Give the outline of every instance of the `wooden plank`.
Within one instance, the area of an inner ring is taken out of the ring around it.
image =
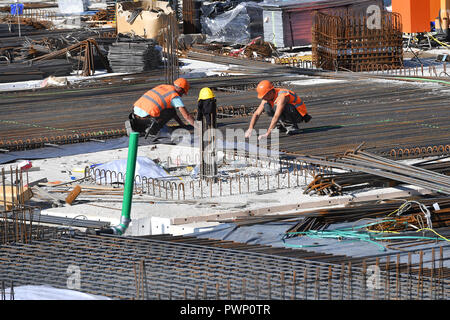
[[[27,201],[31,199],[33,195],[33,193],[31,189],[27,187],[22,187],[22,189],[15,186],[0,186],[0,204],[4,204],[6,199],[6,210],[12,210],[13,204],[16,205],[22,204]]]

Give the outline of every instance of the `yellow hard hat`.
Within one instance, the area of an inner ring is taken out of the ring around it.
[[[207,87],[205,87],[201,89],[199,93],[199,96],[198,100],[205,100],[213,98],[215,98],[215,96],[211,89]]]

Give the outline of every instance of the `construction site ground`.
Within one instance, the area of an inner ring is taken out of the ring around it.
[[[186,260],[209,264],[208,259],[197,259],[197,248],[205,256],[211,252],[218,257],[218,265],[228,268],[227,262],[219,257],[229,255],[247,261],[247,256],[255,261],[238,270],[250,274],[266,268],[266,260],[285,266],[295,260],[329,264],[321,270],[312,269],[307,272],[324,276],[332,267],[335,276],[346,273],[344,263],[359,268],[380,263],[393,273],[390,258],[397,257],[397,268],[412,277],[408,266],[414,265],[420,287],[423,266],[431,276],[431,289],[435,267],[435,255],[441,249],[440,268],[445,283],[449,264],[446,242],[441,241],[402,243],[402,247],[382,251],[372,243],[300,237],[284,241],[283,234],[299,221],[279,221],[243,226],[234,223],[235,218],[253,218],[276,215],[301,214],[308,211],[343,207],[352,204],[404,198],[432,194],[428,189],[405,184],[383,188],[371,187],[337,196],[303,194],[313,177],[305,173],[299,177],[292,172],[277,174],[277,167],[272,168],[233,157],[232,152],[257,146],[250,144],[236,145],[233,137],[229,142],[229,152],[219,166],[220,176],[251,176],[261,172],[267,176],[255,179],[223,184],[213,188],[190,175],[195,172],[197,149],[189,144],[175,144],[168,132],[178,127],[172,123],[162,133],[158,144],[140,137],[137,157],[146,157],[167,168],[176,182],[184,182],[185,190],[154,186],[152,191],[133,194],[130,225],[123,237],[85,235],[86,226],[113,226],[119,224],[122,207],[122,184],[96,183],[95,168],[86,175],[86,168],[116,160],[126,160],[128,153],[128,138],[123,127],[132,105],[144,92],[160,81],[161,75],[152,73],[132,75],[111,75],[90,81],[74,82],[66,86],[28,89],[0,93],[0,150],[0,169],[9,170],[26,159],[33,164],[26,174],[27,182],[48,194],[37,193],[25,204],[40,207],[37,224],[59,225],[82,232],[33,242],[28,248],[27,263],[34,268],[40,264],[34,261],[48,251],[50,261],[66,274],[66,255],[83,254],[87,247],[96,273],[107,275],[110,267],[106,252],[133,250],[133,267],[147,258],[146,263],[156,263],[159,252],[164,256],[173,249],[174,257],[192,255]],[[333,157],[363,145],[363,150],[408,164],[432,159],[448,154],[450,135],[448,103],[450,92],[447,81],[417,81],[411,78],[367,73],[342,73],[288,72],[277,67],[270,77],[277,85],[292,89],[304,100],[312,117],[311,122],[300,125],[301,132],[293,137],[280,133],[279,143],[270,146],[286,157],[308,156]],[[241,75],[227,76],[225,71],[240,68],[192,61],[184,69],[191,82],[191,91],[183,99],[189,111],[195,112],[199,90],[206,86],[213,88],[218,101],[219,129],[225,134],[227,129],[246,130],[252,113],[259,102],[254,89],[263,76],[242,71]],[[87,281],[83,292],[120,299],[139,296],[130,285],[132,274],[117,287],[99,286],[97,276]],[[153,277],[156,299],[187,298],[180,285],[168,286],[164,278],[170,276],[172,259],[161,259],[170,269],[156,264],[151,267],[166,273],[161,278]],[[82,191],[71,205],[65,203],[65,197],[79,184]],[[21,265],[15,262],[21,251],[12,245],[8,249],[12,266]],[[128,257],[114,259],[114,265],[125,269],[131,267]],[[282,272],[277,279],[280,299],[285,297],[284,286],[285,276]],[[317,279],[315,289],[305,287],[305,299],[314,290],[319,295],[325,296]],[[448,297],[448,288],[441,291],[429,289],[429,297]],[[192,291],[199,279],[186,268],[186,278],[193,281],[188,289]],[[263,114],[256,129],[268,128],[270,119]],[[43,282],[59,287],[59,281],[48,278]],[[338,224],[331,228],[349,227],[355,224]],[[271,297],[272,284],[268,282],[267,297]],[[270,64],[261,63],[261,69],[270,70]],[[236,276],[236,287],[241,288],[241,278]],[[220,296],[225,296],[225,284],[221,285]],[[149,259],[148,252],[157,254]],[[204,277],[211,272],[206,267]],[[296,272],[291,279],[296,284]],[[392,294],[386,288],[384,295]],[[18,272],[25,280],[27,275]]]
[[[218,225],[222,222],[237,217],[278,213],[284,214],[328,207],[342,206],[354,202],[388,199],[394,197],[428,194],[427,190],[413,186],[368,190],[337,197],[303,195],[304,188],[311,182],[312,177],[300,177],[300,186],[275,190],[266,190],[266,182],[262,180],[259,192],[248,193],[229,195],[228,184],[223,184],[223,197],[216,193],[211,198],[208,186],[203,189],[204,198],[181,200],[164,199],[166,191],[162,190],[162,197],[154,197],[148,194],[137,194],[133,196],[132,213],[132,223],[126,234],[134,236],[168,233],[176,235],[200,232]],[[52,207],[48,200],[44,200],[44,206],[37,196],[31,200],[28,205],[42,206],[41,215],[83,220],[102,221],[112,225],[119,224],[122,205],[122,196],[108,195],[108,191],[124,187],[123,185],[113,186],[96,185],[95,181],[90,183],[76,182],[66,185],[67,189],[54,195],[64,200],[76,184],[81,185],[82,191],[72,205],[65,204],[59,207]],[[121,148],[112,150],[35,160],[31,161],[35,170],[28,173],[29,182],[45,179],[50,183],[41,183],[48,186],[75,181],[84,177],[84,168],[97,164],[127,158],[128,148]],[[174,160],[178,154],[183,160],[185,155],[194,153],[192,148],[169,145],[148,145],[139,147],[138,156],[163,160],[170,155]],[[104,189],[106,193],[97,196],[82,192],[96,189],[100,192]],[[288,205],[299,205],[295,210],[282,207]],[[242,174],[249,169],[238,166]],[[230,161],[232,170],[234,161]],[[196,188],[197,195],[201,189]],[[263,169],[251,168],[258,171]]]
[[[295,80],[285,76],[279,76],[281,83],[295,90],[304,100],[313,119],[310,123],[301,125],[302,133],[295,136],[280,135],[279,149],[287,153],[330,156],[354,148],[363,141],[367,150],[389,155],[402,147],[433,146],[449,140],[450,134],[447,114],[449,110],[444,101],[450,96],[449,88],[439,84],[373,79],[333,79],[321,77],[296,76]],[[3,137],[10,135],[17,139],[22,131],[23,140],[34,135],[39,136],[59,130],[59,136],[73,132],[103,130],[123,130],[123,124],[132,103],[152,83],[138,83],[112,88],[49,89],[20,93],[3,93],[1,105],[14,106],[15,112],[7,112],[1,129]],[[257,195],[256,193],[210,197],[208,187],[204,186],[205,199],[182,201],[153,198],[148,195],[135,195],[133,201],[132,226],[127,233],[135,235],[167,233],[180,234],[194,232],[217,225],[219,221],[239,215],[262,214],[258,209],[270,208],[290,204],[300,204],[305,209],[343,204],[350,199],[369,200],[390,193],[408,195],[409,189],[370,190],[360,194],[340,197],[312,196],[304,195],[303,190],[310,180],[308,176],[299,187],[277,190]],[[0,157],[4,162],[18,160],[33,160],[33,166],[40,170],[29,172],[29,182],[45,178],[49,181],[62,183],[83,177],[84,167],[127,157],[127,136],[110,140],[66,145],[3,153]],[[43,214],[79,219],[98,220],[114,225],[120,221],[121,197],[113,196],[114,200],[108,202],[108,196],[102,195],[96,199],[92,195],[88,199],[75,201],[73,205],[42,210]],[[247,88],[246,82],[255,80],[244,79],[241,88],[232,87],[226,78],[215,77],[218,106],[234,106],[255,107],[258,102],[253,90]],[[174,160],[178,155],[183,159],[189,154],[196,154],[192,148],[161,144],[153,145],[142,138],[138,155],[163,161],[169,156]],[[219,119],[219,128],[225,129],[232,128],[246,130],[251,114]],[[193,80],[193,89],[184,100],[190,111],[195,110],[195,104],[199,89],[209,82],[205,80]],[[269,117],[261,117],[257,128],[266,128],[269,123]],[[21,110],[26,110],[30,116],[24,119]],[[410,186],[412,192],[427,192]],[[97,148],[105,151],[91,152]],[[195,166],[195,162],[184,164]],[[15,164],[2,165],[6,168]],[[284,209],[280,213],[291,211]],[[234,92],[226,92],[227,88]]]

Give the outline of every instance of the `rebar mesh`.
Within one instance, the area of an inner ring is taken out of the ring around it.
[[[443,256],[436,260],[439,266],[426,273],[422,264],[381,263],[378,258],[374,264],[370,262],[357,263],[345,257],[330,256],[298,250],[262,247],[215,240],[166,236],[165,238],[150,237],[146,239],[105,236],[90,236],[83,234],[70,233],[48,240],[37,240],[30,244],[17,243],[0,246],[0,273],[4,281],[14,280],[15,286],[48,284],[58,288],[66,288],[71,274],[67,272],[74,266],[80,269],[79,291],[119,299],[271,299],[346,299],[447,299],[449,288],[448,270],[442,266]],[[381,269],[375,287],[368,284],[373,276],[369,271],[375,266]]]
[[[403,66],[403,46],[401,16],[396,13],[386,12],[382,12],[380,18],[380,26],[372,28],[369,24],[368,17],[353,13],[337,13],[330,15],[318,12],[314,17],[314,22],[312,32],[312,47],[313,61],[316,66],[328,70],[373,71],[400,68]]]

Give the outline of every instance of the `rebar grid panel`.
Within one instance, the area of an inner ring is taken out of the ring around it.
[[[4,280],[14,279],[16,285],[46,284],[61,288],[67,288],[70,265],[80,268],[80,290],[87,293],[102,295],[117,299],[277,299],[408,299],[447,299],[449,280],[442,267],[438,269],[433,278],[410,272],[415,268],[423,269],[421,265],[395,266],[398,272],[391,272],[390,268],[380,271],[376,289],[371,289],[367,282],[370,276],[367,267],[357,267],[349,261],[333,264],[277,255],[284,249],[273,248],[261,253],[251,251],[252,246],[241,244],[240,250],[219,248],[221,241],[212,241],[211,246],[200,240],[183,243],[183,239],[178,239],[174,242],[151,239],[120,238],[76,234],[72,237],[65,236],[47,241],[35,241],[32,245],[18,244],[1,246],[0,270]],[[324,256],[309,252],[309,256]]]
[[[406,67],[400,68],[395,65],[374,65],[369,68],[369,74],[378,75],[393,76],[402,77],[400,76],[409,77],[419,77],[427,79],[436,79],[447,80],[450,76],[446,62],[442,62],[441,65],[427,65],[421,64],[417,66],[411,67]]]
[[[446,112],[442,106],[442,96],[445,92],[435,89],[431,90],[414,85],[401,85],[401,89],[392,84],[367,83],[359,80],[356,87],[353,80],[348,82],[310,87],[306,90],[299,87],[293,88],[303,97],[312,115],[321,116],[320,122],[306,125],[303,133],[308,135],[308,139],[293,139],[280,134],[280,149],[318,155],[331,155],[365,140],[375,152],[382,151],[390,155],[390,149],[419,147],[433,150],[434,146],[448,145],[448,138],[445,129]],[[104,133],[120,132],[116,137],[125,135],[125,130],[110,130],[123,127],[123,117],[129,104],[143,90],[138,84],[127,84],[126,86],[117,84],[112,95],[110,90],[88,88],[93,92],[72,92],[61,89],[45,89],[39,93],[22,93],[19,97],[16,93],[1,94],[4,100],[3,113],[8,116],[2,123],[0,149],[19,150],[43,147],[54,144],[71,143],[108,138]],[[248,105],[256,105],[256,94],[250,91],[246,93],[226,95],[217,99],[225,106],[234,105],[238,116],[243,115],[240,106],[243,101],[251,101]],[[208,87],[226,87],[231,83],[235,86],[246,83],[259,82],[252,77],[216,77],[208,80]],[[36,112],[28,121],[12,117],[12,105],[27,105],[27,101],[33,101],[33,108],[23,106]],[[245,128],[249,124],[243,119],[234,119],[224,114],[221,128]],[[108,107],[104,110],[112,110],[108,115],[93,113],[90,101],[85,100],[93,94],[100,104],[107,102]],[[71,114],[74,120],[61,122],[52,105],[66,106],[60,113]],[[419,154],[410,152],[409,157],[429,156],[428,152]],[[269,125],[265,117],[261,117],[259,121],[262,127]],[[346,73],[346,77],[354,79],[361,76],[355,73]],[[195,100],[195,94],[190,94],[184,98]],[[322,132],[321,128],[332,130],[332,138],[327,131]],[[386,120],[389,114],[388,122],[378,123],[377,120]],[[360,130],[349,131],[354,126]],[[52,99],[43,99],[51,94]],[[437,112],[440,117],[431,117]],[[197,83],[199,89],[203,82]],[[349,108],[343,110],[343,104]],[[396,156],[403,154],[399,150]],[[365,110],[371,113],[360,113]],[[130,91],[136,91],[132,96]],[[405,125],[404,118],[408,120]]]
[[[45,22],[52,22],[52,23],[57,19],[57,15],[56,11],[52,11],[41,8],[30,8],[26,9],[26,7],[21,15],[22,20],[23,19],[30,19],[32,23],[33,22],[43,22],[44,24],[41,27],[38,23],[36,26],[36,29],[43,28],[47,28],[51,27],[51,25],[45,24]],[[13,19],[17,20],[17,16],[15,15],[7,14],[6,13],[5,18],[14,21]]]
[[[406,159],[421,156],[425,157],[429,156],[444,155],[450,155],[450,144],[439,144],[441,145],[421,146],[415,146],[390,149],[392,150],[380,153],[384,156],[387,156],[391,158],[398,159]]]
[[[304,161],[288,160],[255,155],[251,155],[240,152],[231,152],[225,151],[226,159],[231,161],[242,160],[250,167],[269,170],[273,173],[241,174],[222,177],[210,177],[206,179],[194,179],[189,182],[178,182],[154,178],[143,177],[136,175],[134,192],[166,200],[180,200],[208,198],[260,192],[305,186],[310,179],[319,173],[333,172],[330,167],[311,164]],[[100,185],[114,185],[124,181],[124,173],[85,167],[85,176],[90,182]],[[183,160],[180,156],[176,159],[167,158],[167,162],[169,166],[173,163],[191,165],[200,163],[200,156],[197,152],[194,157],[187,155]]]
[[[108,130],[92,132],[70,134],[58,135],[43,138],[21,139],[3,142],[3,140],[0,144],[0,146],[7,149],[11,151],[16,149],[16,151],[47,147],[54,147],[59,145],[80,143],[92,141],[97,141],[107,139],[112,139],[120,137],[126,135],[126,129],[118,129],[116,130]]]
[[[182,3],[183,28],[183,33],[185,34],[189,34],[196,33],[196,28],[194,24],[194,0],[183,0]]]
[[[1,192],[0,199],[1,197],[0,206],[2,209],[0,219],[0,243],[4,244],[11,242],[17,242],[30,243],[33,235],[33,223],[32,214],[36,208],[25,206],[25,192],[32,192],[28,190],[28,173],[24,178],[24,172],[18,168],[14,168],[11,166],[8,175],[2,167],[0,180]]]
[[[328,70],[373,71],[386,68],[390,68],[394,67],[399,68],[403,66],[403,46],[401,16],[397,13],[386,12],[382,12],[380,17],[381,21],[380,25],[372,27],[366,16],[362,16],[355,13],[338,12],[334,15],[330,15],[318,12],[315,12],[312,33],[312,47],[313,61],[316,66]]]
[[[31,192],[29,185],[28,171],[24,171],[18,168],[10,167],[9,172],[5,172],[5,168],[1,169],[0,182],[1,191],[0,198],[0,244],[17,243],[30,243],[35,240],[40,240],[58,237],[68,230],[49,226],[47,224],[56,224],[83,227],[105,226],[105,222],[89,221],[82,221],[80,222],[75,219],[46,216],[41,216],[41,209],[38,207],[30,206],[25,204],[25,192]],[[6,191],[9,186],[8,193]]]
[[[165,79],[166,83],[172,84],[179,76],[179,62],[177,53],[178,43],[178,31],[177,22],[174,14],[169,14],[165,19],[165,23],[162,29],[161,35],[162,37],[163,57],[165,58],[164,62],[165,72]]]

